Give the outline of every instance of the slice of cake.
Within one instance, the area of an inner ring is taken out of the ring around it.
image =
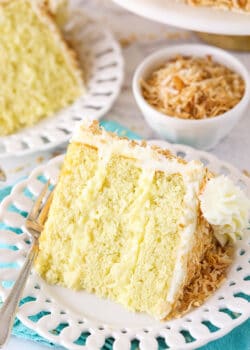
[[[13,133],[26,126],[31,126],[43,118],[51,115],[75,101],[84,91],[84,86],[80,70],[74,52],[68,48],[50,12],[46,1],[39,0],[35,1],[29,0],[6,0],[0,2],[0,73],[1,77],[0,120],[0,135],[7,135]]]
[[[246,13],[250,13],[250,0],[185,0],[186,3],[196,6],[205,6],[210,7],[219,8],[227,10],[244,12]]]
[[[94,124],[81,127],[69,146],[62,170],[55,191],[47,222],[40,238],[40,249],[36,264],[36,270],[47,282],[78,290],[82,289],[110,299],[120,303],[130,310],[149,313],[158,319],[178,315],[192,306],[200,303],[222,282],[227,267],[230,263],[230,245],[226,244],[229,236],[233,239],[240,234],[247,221],[249,203],[238,188],[239,200],[235,196],[235,187],[226,178],[224,187],[214,179],[210,186],[206,186],[212,176],[200,162],[194,161],[188,163],[171,155],[168,151],[147,145],[146,142],[138,143],[109,134]],[[226,220],[220,226],[220,220],[223,215],[223,200],[232,194],[236,208],[230,205],[227,214],[231,221]],[[214,230],[226,246],[221,247],[215,237]],[[205,215],[215,224],[214,228],[205,220]],[[239,201],[243,208],[236,216]],[[213,211],[215,198],[218,215]],[[201,214],[199,195],[200,196],[204,215]],[[236,220],[240,214],[243,220]]]

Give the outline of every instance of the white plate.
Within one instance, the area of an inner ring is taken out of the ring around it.
[[[74,45],[79,57],[80,63],[87,75],[87,89],[86,94],[81,97],[72,105],[60,111],[53,116],[46,118],[32,127],[23,129],[19,132],[9,136],[0,137],[0,158],[26,154],[51,148],[69,140],[76,123],[85,118],[94,119],[99,119],[105,115],[112,106],[120,91],[123,80],[124,65],[122,53],[119,45],[111,33],[100,23],[94,21],[78,10],[73,10],[70,15],[68,22],[65,27],[65,35],[77,44]]]
[[[113,0],[114,2],[127,9],[137,14],[156,21],[185,29],[209,33],[233,35],[250,35],[250,14],[245,14],[219,9],[200,7],[195,7],[187,5],[181,0],[178,1],[174,0]]]
[[[181,318],[162,323],[156,321],[147,315],[127,312],[123,307],[113,302],[101,299],[85,292],[76,292],[56,286],[50,286],[38,277],[34,271],[31,274],[24,292],[24,298],[31,296],[35,300],[23,304],[19,309],[17,317],[28,327],[47,339],[73,350],[81,349],[96,350],[100,349],[108,337],[114,337],[114,350],[129,350],[131,340],[136,338],[140,342],[139,346],[141,350],[158,350],[157,338],[162,337],[171,349],[182,350],[196,348],[224,335],[243,322],[250,316],[250,303],[237,295],[241,292],[249,295],[250,236],[248,231],[243,240],[237,242],[235,259],[230,269],[227,279],[218,291],[201,306]],[[35,199],[43,186],[41,175],[55,184],[57,180],[58,172],[63,160],[63,156],[55,158],[45,165],[36,168],[28,179],[15,186],[11,194],[2,203],[0,207],[0,221],[9,227],[8,231],[4,230],[0,231],[0,246],[6,244],[5,249],[0,248],[0,263],[22,263],[29,247],[24,226],[25,218],[21,215],[10,211],[11,205],[25,212],[29,212],[33,201],[24,194],[24,189],[28,189]],[[210,169],[218,173],[225,173],[232,178],[235,182],[244,187],[245,191],[250,195],[250,182],[248,178],[227,163],[220,161],[210,154],[198,151],[186,146],[178,145],[173,146],[159,140],[158,143],[186,159],[199,159],[208,165]],[[19,267],[14,269],[7,265],[5,268],[0,268],[0,281],[15,280]],[[85,346],[74,343],[84,331],[90,333]],[[39,314],[42,310],[50,313],[42,316],[38,322],[34,322],[30,316]],[[0,295],[5,299],[8,294],[7,286],[3,285],[0,289]],[[206,325],[206,321],[210,322],[217,327],[215,332],[210,332]],[[57,336],[53,331],[61,324],[67,325]],[[231,310],[234,314],[234,319],[223,311],[225,309]],[[11,229],[15,227],[21,230],[19,234],[14,233]],[[189,333],[192,335],[191,342],[187,341]],[[11,246],[17,246],[16,250],[10,250]]]

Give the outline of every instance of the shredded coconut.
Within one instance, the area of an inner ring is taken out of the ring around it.
[[[217,242],[214,241],[208,248],[204,255],[203,259],[200,263],[195,275],[189,285],[185,287],[181,296],[177,302],[172,313],[168,315],[168,319],[175,317],[181,317],[185,313],[189,311],[194,307],[198,307],[212,294],[219,288],[222,283],[225,279],[228,268],[231,265],[233,257],[233,246],[229,244],[227,246],[223,247]]]
[[[167,62],[157,70],[153,72],[149,78],[141,81],[142,93],[147,102],[161,112],[167,115],[184,119],[203,119],[218,116],[233,108],[242,99],[245,89],[245,85],[243,80],[239,74],[220,64],[214,61],[211,56],[201,57],[177,56]]]
[[[205,6],[214,7],[223,8],[231,10],[233,9],[238,10],[242,10],[248,12],[250,12],[250,0],[215,0],[217,1],[211,0],[185,0],[186,3],[197,6]]]

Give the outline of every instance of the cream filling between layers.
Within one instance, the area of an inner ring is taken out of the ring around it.
[[[169,175],[178,173],[182,175],[186,191],[183,201],[184,211],[184,215],[180,222],[184,228],[180,233],[180,242],[176,259],[176,262],[172,277],[171,285],[168,292],[166,301],[170,307],[161,318],[166,316],[171,310],[171,305],[175,300],[180,288],[185,280],[187,272],[188,254],[192,250],[194,242],[194,236],[197,226],[198,196],[202,180],[204,179],[205,173],[204,166],[198,161],[192,161],[186,164],[179,162],[177,158],[168,159],[154,150],[148,144],[144,147],[135,144],[131,144],[126,140],[114,138],[102,129],[101,134],[93,134],[87,129],[92,123],[87,123],[77,130],[73,136],[71,142],[77,142],[95,147],[101,152],[103,158],[107,160],[111,154],[116,154],[135,159],[139,166],[144,169],[151,171],[162,171]],[[107,151],[107,158],[104,156]]]

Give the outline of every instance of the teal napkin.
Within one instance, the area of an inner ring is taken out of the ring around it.
[[[220,339],[212,342],[205,346],[199,349],[202,350],[250,350],[250,319],[243,324],[244,325],[239,326],[227,335]],[[34,341],[34,342],[46,345],[50,347],[56,348],[56,344],[51,343],[45,339],[41,337],[34,331],[26,327],[17,319],[16,319],[13,327],[12,334],[18,337],[25,339]],[[115,132],[119,135],[128,137],[132,139],[140,139],[139,136],[128,129],[120,125],[115,122],[105,121],[100,122],[104,128],[109,131]],[[6,187],[0,191],[0,203],[11,191],[12,187]],[[102,350],[112,350],[113,339],[110,338],[106,340],[105,344],[102,348]],[[160,338],[158,338],[159,350],[167,349],[165,342]],[[138,341],[136,340],[132,342],[131,350],[134,350],[138,348]],[[79,345],[85,343],[86,338],[82,337],[82,339],[79,339]],[[248,300],[250,303],[250,298]]]

